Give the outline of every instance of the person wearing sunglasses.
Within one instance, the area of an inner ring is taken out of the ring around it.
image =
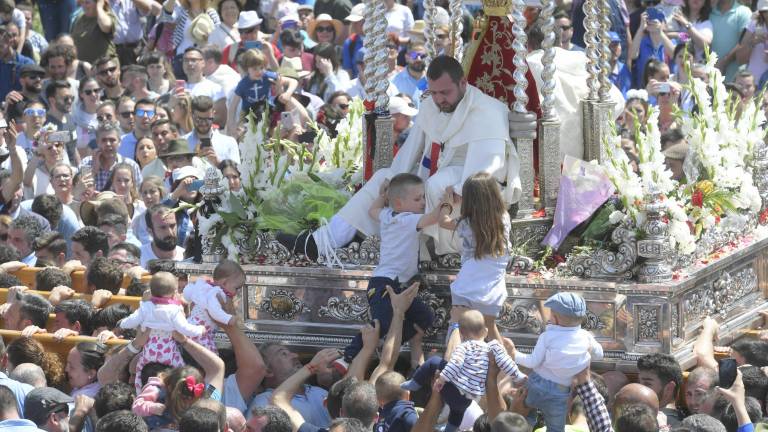
[[[151,125],[155,115],[155,104],[149,99],[141,99],[136,102],[134,109],[134,127],[132,131],[122,136],[120,146],[118,151],[124,158],[133,159],[135,156],[136,145],[139,139],[150,136],[151,134]]]
[[[40,100],[42,91],[42,80],[46,71],[36,64],[30,64],[19,67],[21,89],[18,91],[12,91],[5,96],[6,112],[8,119],[18,120],[22,116],[25,105],[29,102],[35,100]]]
[[[45,99],[48,103],[48,115],[45,122],[55,126],[57,130],[74,132],[76,127],[71,117],[75,99],[72,87],[68,81],[64,80],[59,81],[57,80],[51,82],[45,89]],[[79,165],[80,158],[76,148],[76,143],[75,136],[73,133],[71,141],[66,143],[66,148],[69,158],[69,162],[75,166]]]
[[[418,89],[419,82],[423,80],[425,76],[426,64],[426,48],[422,45],[413,45],[406,55],[406,67],[393,78],[392,83],[398,88],[398,93],[402,93],[410,96],[415,94]]]
[[[572,43],[571,40],[573,36],[573,26],[569,15],[563,11],[556,13],[555,17],[556,35],[559,31],[559,45],[563,50],[584,51],[584,48],[581,47]]]
[[[319,44],[320,43],[325,43],[334,44],[343,31],[343,24],[338,20],[334,19],[328,14],[323,13],[318,15],[308,28],[308,32],[311,39]]]
[[[94,75],[101,88],[103,89],[102,100],[109,99],[117,104],[120,98],[124,94],[124,89],[121,83],[121,73],[120,64],[117,58],[111,55],[105,55],[97,59],[94,65],[95,72]]]
[[[277,70],[279,66],[275,52],[275,48],[268,38],[268,36],[261,33],[259,29],[262,24],[263,20],[256,11],[250,10],[241,11],[236,26],[240,35],[240,42],[229,44],[222,52],[222,62],[237,71],[238,63],[237,59],[242,52],[249,49],[256,49],[261,50],[267,60],[269,70]]]
[[[75,105],[72,120],[76,126],[77,142],[77,147],[80,154],[83,157],[89,154],[91,150],[88,145],[96,138],[93,132],[98,127],[97,114],[97,110],[101,102],[102,90],[95,78],[91,77],[87,77],[79,81],[79,103]]]
[[[17,146],[24,149],[30,161],[36,150],[36,141],[39,137],[40,131],[44,124],[47,114],[45,107],[41,101],[34,101],[26,104],[21,120],[25,125],[24,131],[20,133],[17,139]]]

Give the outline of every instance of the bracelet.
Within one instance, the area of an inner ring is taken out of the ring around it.
[[[318,367],[309,363],[304,366],[308,371],[312,375],[316,373],[318,369]]]
[[[446,202],[442,203],[441,204],[439,208],[442,211],[446,206],[449,210],[449,214],[453,213],[453,206],[449,203],[444,203]]]
[[[140,350],[133,346],[131,341],[126,346],[127,350],[134,354],[138,354],[140,351]]]

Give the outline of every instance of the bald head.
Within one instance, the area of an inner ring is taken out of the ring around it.
[[[47,381],[43,369],[38,365],[31,363],[22,363],[14,368],[14,369],[10,374],[10,378],[17,381],[28,384],[36,388],[47,387]]]
[[[618,418],[621,414],[623,408],[633,404],[639,404],[644,405],[652,409],[654,413],[658,413],[659,409],[659,401],[655,392],[649,388],[637,383],[631,383],[621,388],[614,398],[612,411],[613,411],[612,418]]]
[[[232,431],[241,431],[245,429],[246,425],[246,421],[244,417],[242,412],[238,409],[230,407],[226,407],[226,423],[228,428]]]

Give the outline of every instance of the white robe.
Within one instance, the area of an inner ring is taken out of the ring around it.
[[[468,85],[464,97],[453,113],[441,113],[430,97],[423,102],[408,138],[396,156],[390,168],[380,169],[350,200],[339,212],[338,216],[358,230],[368,235],[379,234],[379,225],[367,213],[377,195],[382,183],[400,173],[408,172],[417,174],[426,179],[426,213],[438,206],[447,186],[452,186],[460,195],[465,179],[481,171],[492,174],[507,185],[503,195],[508,203],[516,202],[520,195],[519,162],[516,151],[509,137],[508,108],[501,102],[482,93],[478,88]],[[460,239],[452,232],[432,225],[422,232],[436,239],[436,253],[441,254],[458,252]],[[436,173],[430,177],[429,170],[421,164],[424,155],[429,156],[432,142],[443,143]]]
[[[570,51],[555,47],[554,65],[556,69],[554,77],[555,84],[554,95],[554,109],[560,119],[560,162],[567,155],[580,159],[584,158],[582,102],[588,97],[589,90],[587,84],[588,75],[586,67],[586,54],[582,51]],[[543,50],[537,50],[528,54],[527,62],[536,83],[538,89],[543,89],[543,82],[541,78]],[[614,104],[614,120],[623,112],[624,104],[624,99],[619,89],[612,85],[610,94],[610,98]],[[543,99],[539,90],[540,100]]]

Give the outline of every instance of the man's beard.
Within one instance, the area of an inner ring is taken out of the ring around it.
[[[36,94],[37,94],[41,93],[41,87],[35,85],[31,85],[25,84],[24,88],[25,92]]]
[[[153,241],[154,245],[159,249],[163,251],[169,252],[175,250],[176,246],[177,240],[176,236],[169,236],[162,239],[158,238],[154,238]]]
[[[418,73],[422,73],[425,70],[426,66],[424,62],[417,62],[410,64],[408,67],[413,71]]]
[[[453,113],[461,102],[462,101],[465,94],[465,91],[463,91],[459,90],[459,96],[456,102],[453,104],[447,107],[441,106],[443,105],[438,105],[440,112],[445,113]]]
[[[56,109],[63,114],[67,114],[71,113],[72,109],[72,105],[70,104],[59,104],[58,101],[55,105]]]

